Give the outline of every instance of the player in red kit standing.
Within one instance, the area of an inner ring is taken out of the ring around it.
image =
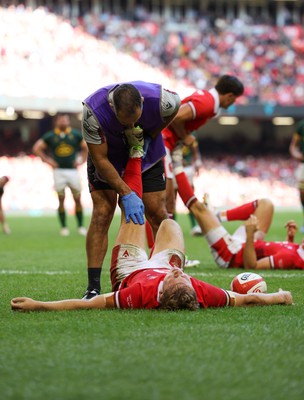
[[[196,138],[192,133],[208,122],[211,119],[215,117],[219,114],[221,108],[226,109],[234,103],[238,97],[242,95],[244,91],[244,86],[236,77],[228,75],[224,75],[219,78],[214,88],[207,90],[199,90],[195,92],[181,101],[181,105],[177,114],[173,121],[167,127],[162,130],[162,134],[166,150],[165,163],[166,187],[166,206],[169,218],[174,219],[176,203],[176,191],[174,187],[174,177],[172,163],[172,157],[182,157],[182,146],[186,145],[195,150],[198,145]],[[148,223],[146,223],[146,231],[149,247],[153,248],[153,236]],[[193,261],[189,260],[187,266],[193,266],[197,265],[197,260]],[[183,170],[178,172],[184,172]]]
[[[182,100],[180,108],[174,120],[162,132],[166,150],[165,165],[165,172],[167,180],[166,186],[167,204],[168,213],[173,216],[175,212],[175,197],[173,179],[172,157],[176,151],[182,151],[182,145],[196,145],[196,138],[192,133],[197,130],[211,119],[218,116],[221,108],[226,109],[234,103],[238,97],[242,95],[244,91],[244,86],[236,77],[228,75],[223,75],[218,80],[215,87],[209,90],[199,90]]]

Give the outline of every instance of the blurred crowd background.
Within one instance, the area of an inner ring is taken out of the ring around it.
[[[182,98],[195,90],[211,88],[221,74],[232,74],[241,79],[245,87],[245,93],[225,115],[238,118],[233,125],[216,120],[209,123],[197,133],[203,164],[195,183],[198,195],[208,192],[215,206],[232,205],[249,198],[265,196],[273,199],[276,205],[298,207],[299,203],[294,174],[297,163],[289,157],[288,148],[295,125],[304,115],[304,1],[219,0],[161,1],[156,0],[80,1],[67,1],[0,2],[0,174],[10,176],[3,202],[5,210],[37,213],[57,208],[56,195],[52,188],[53,182],[50,168],[32,155],[32,144],[52,126],[52,118],[58,111],[70,112],[74,128],[80,128],[81,101],[89,94],[104,85],[138,79],[162,83],[164,87],[177,91]],[[87,187],[85,165],[81,168],[84,206],[90,208],[91,202]],[[274,123],[275,117],[285,117],[281,123]],[[68,201],[72,210],[72,200],[68,197]]]

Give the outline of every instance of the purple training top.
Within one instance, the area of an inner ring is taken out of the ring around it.
[[[109,104],[108,99],[108,92],[117,85],[116,84],[101,88],[85,99],[84,102],[91,110],[99,122],[108,143],[108,159],[114,166],[121,176],[128,160],[128,146],[124,134],[125,127],[120,124]],[[162,125],[164,121],[161,115],[161,85],[139,81],[128,82],[136,87],[144,98],[143,109],[142,114],[138,122],[146,135],[155,130]],[[165,150],[161,133],[156,138],[151,141],[146,155],[142,163],[142,172],[150,168],[165,156]]]

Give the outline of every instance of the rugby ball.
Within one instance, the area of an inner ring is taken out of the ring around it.
[[[266,293],[267,291],[267,285],[263,277],[255,273],[247,272],[243,272],[245,273],[241,273],[235,277],[232,281],[230,286],[232,291],[236,292],[240,294],[255,293]]]

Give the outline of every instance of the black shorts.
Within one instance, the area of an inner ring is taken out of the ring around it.
[[[152,192],[156,192],[165,190],[166,186],[166,181],[165,177],[163,160],[161,160],[142,174],[143,193]],[[90,192],[98,190],[112,190],[112,188],[109,184],[98,179],[96,172],[96,169],[90,157],[88,157],[87,164],[87,172],[88,176],[89,188]]]
[[[0,199],[2,197],[4,193],[4,189],[2,188],[0,188]]]

